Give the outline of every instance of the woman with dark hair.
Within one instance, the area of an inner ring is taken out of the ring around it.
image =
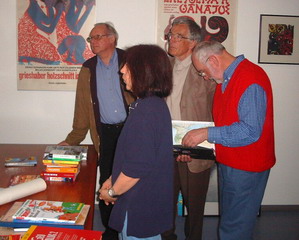
[[[130,105],[130,112],[119,138],[115,155],[112,176],[105,182],[100,190],[100,198],[108,204],[115,204],[110,217],[109,226],[120,232],[119,239],[138,239],[157,240],[161,239],[160,234],[172,227],[173,201],[173,164],[172,141],[172,130],[170,113],[164,99],[172,92],[172,67],[164,50],[155,45],[137,45],[127,49],[124,65],[121,70],[127,90],[131,91],[138,99]]]

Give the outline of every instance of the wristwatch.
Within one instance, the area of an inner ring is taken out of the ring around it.
[[[108,189],[108,195],[112,198],[116,198],[120,195],[116,195],[114,189],[111,187],[112,188]]]

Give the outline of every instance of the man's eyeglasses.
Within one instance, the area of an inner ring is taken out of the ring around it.
[[[98,35],[90,36],[85,40],[90,43],[92,39],[93,40],[100,40],[104,37],[107,37],[113,34],[106,34],[102,35]]]
[[[182,34],[174,34],[170,32],[165,36],[168,41],[171,41],[169,40],[173,39],[179,42],[180,41],[184,39],[186,39],[190,40],[192,39],[187,37],[180,35]]]
[[[204,78],[208,76],[207,75],[204,71],[199,71],[197,72],[199,76]]]
[[[204,71],[199,71],[197,72],[199,76],[204,78],[208,76],[207,75]],[[211,56],[209,56],[205,61],[205,65],[207,62],[207,60],[208,62]]]

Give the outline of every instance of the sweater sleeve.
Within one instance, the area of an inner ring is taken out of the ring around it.
[[[217,127],[212,127],[208,129],[208,141],[214,143],[229,147],[234,147],[245,146],[250,144],[258,140],[261,135],[265,119],[267,102],[267,97],[265,92],[263,88],[257,84],[252,84],[254,85],[249,86],[242,96],[239,103],[238,108],[238,113],[240,121],[234,123],[229,126]]]

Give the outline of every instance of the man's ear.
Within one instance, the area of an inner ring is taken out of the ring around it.
[[[116,38],[114,35],[108,39],[110,39],[110,42],[115,42]]]
[[[192,40],[190,46],[190,48],[193,52],[193,50],[197,44],[197,41]]]
[[[207,61],[209,61],[209,63],[212,67],[216,68],[219,67],[219,60],[216,55],[211,55],[208,59]]]

